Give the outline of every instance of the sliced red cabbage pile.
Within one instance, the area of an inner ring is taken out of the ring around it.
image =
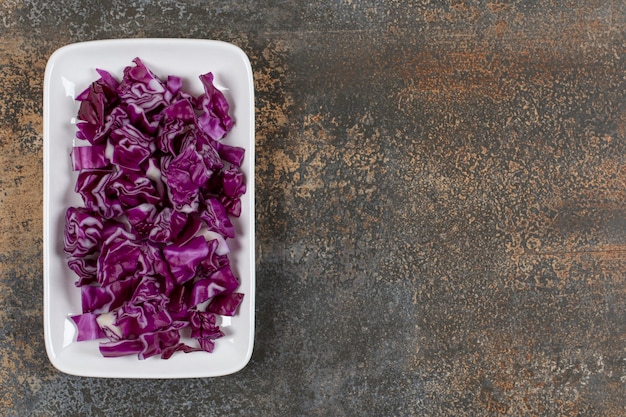
[[[161,80],[137,57],[132,65],[125,67],[121,82],[107,71],[97,70],[100,77],[76,98],[80,103],[76,136],[91,145],[74,147],[71,155],[74,170],[78,172],[75,190],[82,198],[84,206],[67,208],[64,243],[68,266],[79,276],[76,284],[81,290],[83,314],[71,317],[78,327],[78,341],[101,339],[100,352],[106,357],[137,355],[140,360],[157,355],[167,360],[174,352],[213,351],[215,340],[223,336],[217,315],[234,316],[245,295],[237,291],[240,282],[231,269],[227,239],[235,238],[235,230],[229,216],[239,217],[241,212],[241,197],[247,188],[240,167],[246,150],[223,143],[223,139],[233,126],[226,97],[214,86],[212,72],[199,76],[205,92],[196,97],[184,92],[181,78],[173,75]]]

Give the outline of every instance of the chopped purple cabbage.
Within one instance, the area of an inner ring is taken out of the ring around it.
[[[196,276],[196,270],[198,266],[209,253],[207,242],[203,236],[198,236],[183,245],[179,245],[173,244],[165,246],[162,250],[164,257],[168,264],[171,272],[178,284],[183,284]]]
[[[211,72],[200,76],[202,82],[206,93],[199,97],[199,100],[202,113],[198,118],[198,122],[203,131],[214,140],[221,140],[227,132],[232,128],[233,122],[228,113],[229,109],[229,105],[223,93],[213,85],[214,76]]]
[[[239,286],[239,282],[232,272],[230,265],[227,265],[222,268],[212,273],[205,278],[202,278],[195,281],[191,293],[191,297],[188,303],[190,307],[194,307],[221,294],[227,294],[231,293]]]
[[[79,171],[83,169],[90,169],[105,168],[109,166],[110,162],[105,153],[107,147],[103,145],[93,145],[91,146],[78,146],[74,147],[71,154],[73,163],[73,171]]]
[[[97,339],[105,337],[104,333],[96,321],[97,315],[93,313],[83,313],[83,314],[71,316],[71,320],[76,324],[78,330],[77,341],[83,341]]]
[[[212,352],[214,348],[214,340],[224,336],[224,334],[216,323],[216,318],[215,314],[208,312],[195,311],[190,314],[191,337],[197,340],[201,349],[208,352]]]
[[[216,149],[220,157],[224,160],[238,167],[242,164],[245,154],[245,150],[240,147],[235,147],[225,144],[221,142],[216,142]]]
[[[141,171],[141,165],[152,153],[152,149],[153,145],[150,137],[142,132],[136,127],[130,124],[127,124],[117,129],[113,130],[109,136],[109,142],[113,147],[112,162],[122,169],[133,171]]]
[[[188,146],[178,155],[172,159],[167,158],[167,163],[162,169],[164,180],[168,187],[168,193],[170,202],[177,211],[188,213],[197,211],[199,198],[199,191],[201,186],[207,182],[210,176],[201,156],[192,146]]]
[[[236,314],[237,310],[243,299],[244,294],[240,293],[234,293],[216,295],[208,306],[207,310],[216,314],[227,316],[233,316]]]
[[[235,234],[234,228],[222,203],[216,198],[210,198],[206,201],[205,208],[200,214],[202,219],[210,230],[220,233],[223,237],[233,238]]]
[[[233,126],[226,97],[215,85],[213,73],[199,75],[204,91],[198,98],[185,92],[182,79],[176,76],[161,80],[137,57],[133,65],[125,68],[120,82],[106,70],[98,69],[99,78],[75,98],[80,102],[76,138],[88,141],[90,146],[74,146],[71,155],[72,169],[78,173],[75,189],[82,199],[83,207],[67,208],[63,247],[69,268],[77,274],[76,286],[81,290],[82,313],[70,317],[78,328],[78,341],[100,339],[100,353],[106,357],[136,355],[140,360],[155,356],[167,359],[177,352],[213,351],[216,340],[224,335],[217,323],[217,315],[233,316],[241,303],[244,294],[236,292],[240,282],[231,269],[227,239],[235,238],[235,231],[229,216],[239,216],[241,211],[240,197],[246,192],[245,178],[240,169],[246,150],[221,142]],[[197,345],[191,346],[180,340],[182,329],[188,329]]]

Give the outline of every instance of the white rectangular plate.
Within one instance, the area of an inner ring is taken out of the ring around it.
[[[240,371],[248,362],[252,353],[254,338],[255,274],[254,153],[254,89],[250,61],[241,49],[229,43],[208,40],[168,39],[122,39],[84,42],[65,46],[53,53],[47,64],[44,81],[44,234],[44,326],[46,350],[53,365],[62,372],[81,376],[123,378],[188,378],[221,376]],[[223,317],[220,325],[226,336],[216,340],[214,352],[175,353],[168,361],[155,356],[141,361],[135,355],[118,358],[103,358],[98,349],[99,341],[76,342],[76,328],[68,317],[81,313],[80,291],[74,284],[78,277],[67,267],[63,250],[64,222],[67,207],[82,205],[81,198],[73,191],[77,173],[72,171],[70,152],[75,143],[77,104],[75,97],[99,77],[95,69],[105,69],[121,80],[123,71],[138,56],[156,75],[164,79],[169,75],[181,76],[185,91],[197,96],[203,91],[198,75],[213,72],[215,85],[224,93],[230,104],[230,113],[236,123],[224,140],[227,144],[244,147],[246,154],[241,168],[246,178],[247,191],[242,198],[242,215],[233,221],[237,235],[231,245],[230,259],[233,270],[242,283],[237,291],[246,294],[236,317]]]

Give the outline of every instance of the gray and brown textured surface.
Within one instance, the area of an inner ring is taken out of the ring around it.
[[[0,416],[115,416],[120,415],[301,416],[622,416],[626,415],[626,6],[623,1],[472,1],[443,3],[424,0],[384,1],[115,1],[100,5],[77,1],[0,1]],[[256,85],[257,203],[257,325],[255,350],[249,365],[237,374],[217,379],[147,381],[88,379],[62,375],[49,364],[42,340],[42,83],[45,64],[52,51],[71,42],[118,37],[183,37],[220,39],[239,45],[251,58]]]

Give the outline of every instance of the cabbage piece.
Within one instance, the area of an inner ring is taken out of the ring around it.
[[[130,122],[128,114],[124,108],[118,106],[111,109],[109,113],[105,115],[104,125],[95,125],[84,122],[77,123],[77,130],[76,137],[80,139],[87,140],[93,144],[104,144],[112,130],[120,127]]]
[[[229,109],[229,104],[222,92],[216,88],[213,83],[214,79],[214,75],[210,72],[199,77],[203,85],[205,92],[199,99],[199,103],[202,113],[198,118],[198,123],[202,130],[214,140],[221,140],[227,132],[232,128],[233,122],[228,113]]]
[[[207,242],[209,249],[209,253],[201,262],[200,266],[205,273],[211,273],[216,271],[222,268],[230,265],[230,261],[227,255],[218,253],[219,251],[220,242],[216,239],[212,239]]]
[[[177,76],[170,75],[167,77],[166,86],[167,91],[166,94],[166,98],[170,103],[176,97],[180,94],[184,94],[183,90],[182,92],[183,83],[181,78]]]
[[[163,243],[175,240],[182,232],[188,223],[188,217],[184,214],[166,207],[157,214],[153,227],[149,234],[149,238],[151,241]]]
[[[156,141],[157,149],[165,153],[172,155],[178,154],[184,137],[188,136],[191,126],[178,119],[168,120],[165,117],[165,121],[159,131]]]
[[[168,298],[164,293],[160,280],[153,276],[145,275],[141,280],[137,286],[130,299],[130,304],[138,305],[142,303],[151,303],[155,305],[155,308],[162,309],[167,307]]]
[[[196,118],[195,111],[191,102],[189,99],[182,99],[173,103],[163,110],[163,121],[166,125],[168,122],[179,121],[185,124],[191,124],[195,122]]]
[[[80,122],[76,124],[77,128],[76,137],[82,140],[86,140],[93,144],[100,143],[105,139],[108,132],[106,128],[105,124],[101,125],[92,124],[85,122]]]
[[[246,189],[243,173],[235,166],[232,166],[222,172],[222,178],[223,194],[227,197],[232,199],[236,199],[240,197],[245,193]]]
[[[107,291],[107,287],[102,287],[98,285],[83,285],[81,288],[81,300],[83,313],[93,312],[98,313],[109,311],[109,307],[114,299],[114,295]],[[130,279],[122,281],[117,282],[129,282]]]
[[[139,352],[138,357],[141,360],[160,354],[166,349],[178,345],[180,338],[180,334],[177,328],[172,328],[172,329],[153,332],[149,332],[143,333],[139,336],[139,340],[143,343],[143,348],[141,352]]]
[[[97,317],[97,314],[89,313],[83,313],[83,314],[71,316],[70,318],[75,324],[77,328],[78,332],[77,337],[77,341],[93,340],[95,339],[104,338],[105,336],[104,332],[100,328],[96,321]]]
[[[234,316],[236,312],[244,297],[244,293],[238,293],[234,292],[229,294],[222,294],[215,296],[207,308],[207,311],[226,316]]]
[[[171,272],[169,265],[165,259],[160,246],[157,246],[149,241],[147,242],[143,242],[141,250],[142,250],[142,254],[140,261],[142,264],[142,268],[137,272],[146,275],[152,275],[158,278],[163,285],[162,291],[165,295],[169,295],[178,285]]]
[[[108,71],[100,69],[96,69],[96,71],[100,76],[100,78],[92,83],[89,87],[82,91],[76,98],[77,101],[82,101],[87,99],[91,91],[95,89],[100,89],[105,94],[107,98],[112,99],[117,99],[116,92],[119,83]]]
[[[229,215],[231,215],[238,218],[241,214],[241,198],[231,198],[227,196],[222,195],[219,199],[227,211]]]
[[[79,286],[86,285],[96,281],[97,261],[100,252],[101,240],[103,236],[105,226],[102,217],[96,214],[90,212],[84,208],[79,208],[71,207],[66,212],[66,217],[64,235],[64,250],[67,255],[67,264],[70,269],[76,273],[79,278],[75,285]]]
[[[85,169],[79,173],[75,187],[75,191],[81,195],[86,208],[108,219],[121,215],[123,210],[115,192],[108,187],[111,177],[116,174],[112,171],[97,169]]]
[[[191,240],[199,235],[201,230],[204,226],[203,222],[195,213],[190,215],[186,216],[187,221],[183,228],[179,230],[177,234],[172,236],[173,243],[180,246],[185,244]],[[174,213],[183,214],[176,211],[172,211]]]
[[[209,176],[205,165],[202,158],[193,147],[187,147],[178,155],[172,159],[168,159],[166,165],[162,167],[162,174],[167,187],[170,201],[176,210],[188,213],[196,210],[198,206],[199,188],[208,180]]]
[[[104,145],[93,145],[91,146],[77,146],[72,149],[71,156],[73,164],[73,170],[78,171],[84,169],[106,168],[111,163],[105,154],[106,146]]]
[[[166,83],[166,87],[167,91],[165,95],[166,100],[171,103],[176,101],[183,100],[189,100],[194,108],[195,109],[197,105],[197,100],[194,96],[183,89],[183,82],[181,78],[177,76],[171,75],[167,77]]]
[[[160,161],[154,157],[150,157],[145,165],[145,173],[146,177],[150,179],[153,183],[157,191],[157,195],[163,200],[166,193],[165,189],[165,185],[162,179],[162,176],[160,168]]]
[[[130,121],[134,127],[147,134],[153,135],[158,129],[160,122],[160,118],[158,117],[153,118],[150,121],[150,118],[143,108],[138,105],[134,103],[130,103],[127,107],[127,111]]]
[[[196,339],[199,343],[201,349],[208,352],[212,352],[214,348],[214,340],[224,336],[224,334],[216,323],[216,317],[213,313],[197,311],[193,311],[190,315],[191,337]]]
[[[133,241],[137,240],[137,236],[132,232],[126,223],[121,222],[111,219],[107,219],[103,224],[101,246],[105,244],[110,244],[115,241],[122,240],[128,240]]]
[[[112,341],[117,341],[122,339],[122,335],[121,331],[115,324],[117,314],[117,310],[115,310],[110,312],[99,314],[96,319],[97,324],[108,339]]]
[[[90,312],[97,313],[106,313],[119,307],[131,297],[137,285],[138,280],[134,275],[126,279],[115,281],[107,286],[103,287],[99,285],[85,285],[81,286],[81,293],[82,309],[84,313]]]
[[[191,337],[196,339],[205,338],[216,339],[224,335],[217,324],[216,315],[213,313],[194,310],[189,315],[189,321],[191,329]]]
[[[74,283],[78,287],[91,284],[96,282],[97,266],[97,257],[74,256],[70,255],[67,259],[67,264],[70,269],[78,275],[78,280]]]
[[[147,237],[151,242],[166,243],[171,241],[182,232],[187,222],[187,217],[185,214],[178,212],[166,207],[159,212],[157,208],[154,204],[146,203],[142,203],[126,211],[127,218],[132,227],[139,235]]]
[[[141,171],[141,164],[152,154],[154,145],[152,139],[131,124],[127,124],[112,131],[109,137],[109,141],[113,146],[112,162],[121,168],[133,171]]]
[[[125,213],[128,221],[131,226],[133,231],[142,236],[148,235],[154,226],[155,221],[158,211],[157,207],[153,204],[149,203],[143,203],[134,207],[127,209]]]
[[[69,207],[66,211],[65,221],[64,248],[65,253],[76,257],[93,255],[99,252],[101,239],[104,226],[102,217],[84,208]]]
[[[129,66],[124,69],[124,76],[120,84],[117,89],[117,92],[121,101],[127,104],[134,104],[140,107],[146,112],[153,111],[166,104],[164,96],[166,89],[163,82],[154,75],[144,64],[138,57],[133,60],[135,67]]]
[[[223,142],[216,142],[215,147],[220,157],[224,160],[238,167],[240,167],[243,161],[245,154],[245,149],[240,147],[236,147],[224,144]]]
[[[198,341],[201,348],[203,350],[210,353],[213,352],[215,344],[214,340],[209,338],[199,338]]]
[[[203,228],[198,234],[203,236],[208,243],[214,240],[217,241],[217,245],[215,249],[215,254],[220,256],[222,255],[226,255],[230,253],[230,248],[227,242],[225,237],[220,234],[220,233]]]
[[[121,280],[133,275],[138,267],[141,254],[141,245],[132,240],[120,239],[116,239],[110,242],[105,242],[102,247],[101,254],[97,262],[97,280],[100,285],[106,286],[115,281]]]
[[[159,203],[161,199],[151,180],[148,178],[137,173],[120,171],[109,177],[107,185],[108,193],[112,199],[116,198],[123,209],[136,206],[143,203],[147,203],[154,204]]]
[[[188,321],[189,305],[188,301],[190,292],[187,285],[181,285],[175,287],[169,295],[169,302],[167,307],[171,317],[175,321]]]
[[[123,339],[135,338],[144,333],[157,331],[172,325],[173,321],[168,311],[162,307],[163,299],[155,301],[136,304],[127,303],[113,311],[115,319],[114,323],[105,324],[101,324],[102,330],[106,332],[108,337],[114,341],[116,338]]]
[[[201,236],[192,239],[184,245],[169,245],[163,248],[163,254],[165,259],[169,265],[171,273],[176,281],[179,285],[191,279],[195,276],[197,267],[208,254],[209,250],[206,240]]]
[[[172,104],[162,111],[161,128],[156,138],[156,144],[157,148],[164,152],[174,155],[180,154],[181,150],[189,146],[195,146],[198,130],[195,123],[196,121],[195,110],[189,99],[182,99]]]
[[[100,79],[99,82],[106,86],[108,90],[112,92],[116,91],[119,86],[119,83],[115,77],[109,72],[105,70],[98,68],[96,68],[96,72],[100,75]]]
[[[106,124],[106,118],[111,108],[117,104],[118,98],[116,92],[118,85],[117,81],[108,72],[100,70],[101,78],[91,84],[88,88],[78,95],[76,99],[81,102],[77,117],[79,121],[78,126],[77,138],[87,140],[92,144],[101,143],[105,138],[107,133]]]
[[[138,355],[144,348],[144,343],[140,340],[135,339],[131,340],[121,340],[108,342],[104,342],[99,344],[99,350],[104,357],[118,357],[131,355],[136,354]]]
[[[201,217],[208,229],[220,233],[223,237],[234,238],[235,236],[235,232],[234,227],[223,204],[216,198],[210,198],[205,201],[204,209],[200,214]]]
[[[201,155],[207,169],[211,174],[218,172],[223,169],[225,165],[218,152],[217,148],[218,142],[212,139],[201,130],[197,130],[195,135],[196,143],[196,148],[199,154]]]
[[[195,281],[191,292],[191,296],[189,302],[190,307],[194,307],[199,304],[204,302],[220,294],[227,293],[231,293],[239,286],[239,282],[232,272],[230,265],[228,265],[212,273],[207,277]]]

